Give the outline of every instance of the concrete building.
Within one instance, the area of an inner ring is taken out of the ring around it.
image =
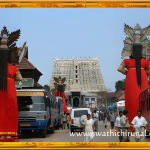
[[[58,77],[61,76],[61,78],[66,78],[65,84],[67,85],[66,90],[67,91],[80,91],[95,92],[106,91],[106,88],[103,79],[100,69],[99,62],[99,57],[91,59],[92,58],[84,59],[67,59],[60,59],[54,58],[54,67],[49,85],[52,90],[54,87],[53,82],[54,84],[54,77]]]
[[[68,105],[72,107],[83,107],[81,106],[92,108],[97,108],[97,95],[93,93],[91,93],[84,91],[65,91],[65,93],[68,99],[67,104]]]
[[[68,98],[67,104],[70,106],[74,107],[81,106],[85,106],[93,108],[97,108],[97,93],[101,92],[104,93],[106,92],[106,88],[103,79],[100,69],[99,62],[99,57],[91,59],[90,56],[87,60],[87,58],[82,59],[81,56],[78,60],[76,56],[76,59],[63,59],[65,58],[61,59],[54,58],[54,66],[50,82],[49,84],[50,88],[51,89],[55,88],[53,84],[54,82],[54,77],[58,77],[61,76],[61,78],[66,78],[66,81],[63,83],[67,85],[66,86],[65,92]]]

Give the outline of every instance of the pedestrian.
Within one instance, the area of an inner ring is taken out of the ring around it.
[[[104,123],[104,118],[105,110],[103,113],[103,125]]]
[[[122,111],[119,111],[119,114],[117,118],[116,119],[115,128],[115,132],[118,132],[119,136],[119,141],[122,142],[123,138],[121,134],[120,123],[120,118],[121,118],[123,114]]]
[[[100,113],[100,122],[102,119],[102,115]]]
[[[98,132],[98,112],[97,114],[96,110],[94,110],[93,119],[94,119],[94,123],[95,131]]]
[[[129,135],[130,134],[129,131],[129,127],[130,127],[128,119],[128,112],[129,111],[125,110],[124,109],[122,117],[120,119],[120,124],[121,134],[123,137],[122,143],[123,142],[130,142]]]
[[[103,116],[104,119],[104,123],[106,129],[107,127],[107,116],[108,118],[107,113],[104,113],[104,118]]]
[[[100,111],[99,114],[99,122],[101,120],[100,115]]]
[[[67,128],[69,129],[70,118],[70,114],[68,113],[66,118]]]
[[[87,119],[84,120],[83,131],[84,135],[85,139],[84,137],[84,142],[93,142],[94,134],[95,130],[94,132],[94,120],[89,118],[91,117],[90,114],[87,114]],[[84,132],[85,130],[85,134]]]
[[[112,111],[110,114],[110,117],[111,129],[115,129],[114,128],[115,117]]]
[[[138,115],[139,116],[137,116],[133,119],[131,123],[132,123],[134,128],[135,128],[135,134],[136,132],[135,137],[135,141],[138,142],[141,140],[144,140],[145,136],[145,128],[147,132],[147,122],[145,118],[140,115],[142,115],[142,111],[138,110],[140,111],[137,111]]]
[[[65,129],[66,125],[66,112],[63,113],[65,114],[61,116],[63,117],[62,120],[62,129]]]

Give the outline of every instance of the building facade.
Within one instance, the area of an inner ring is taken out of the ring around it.
[[[65,91],[65,93],[67,97],[68,101],[67,100],[67,105],[73,107],[86,107],[93,108],[97,108],[97,95],[93,93],[91,93],[84,91]]]
[[[97,108],[97,94],[95,93],[103,92],[101,93],[106,92],[106,88],[103,79],[100,69],[99,62],[99,57],[91,59],[90,56],[88,59],[84,58],[85,59],[79,58],[81,59],[67,59],[60,59],[54,58],[54,67],[49,85],[51,90],[52,89],[55,88],[53,84],[54,82],[54,77],[58,77],[61,76],[61,78],[66,78],[66,81],[64,82],[66,85],[65,93],[68,98],[67,103],[68,106],[77,107],[84,106],[92,108]]]
[[[99,62],[99,57],[91,59],[91,58],[86,59],[79,58],[81,59],[60,59],[54,58],[54,67],[49,85],[51,90],[52,89],[54,88],[53,82],[54,84],[54,77],[58,77],[61,76],[61,78],[66,78],[65,85],[66,83],[66,91],[73,91],[75,90],[80,91],[95,92],[106,91],[106,88],[103,79],[100,69]]]

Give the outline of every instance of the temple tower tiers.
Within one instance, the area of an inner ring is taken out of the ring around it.
[[[65,58],[60,59],[54,58],[54,67],[51,78],[50,83],[50,89],[53,89],[54,87],[53,82],[54,84],[54,77],[58,77],[61,76],[61,78],[66,78],[65,85],[66,83],[66,91],[80,91],[95,92],[106,91],[106,89],[102,75],[100,70],[99,61],[99,56],[96,58],[91,59],[90,56],[87,60],[86,56],[83,60],[80,56],[80,59],[72,59],[63,59]]]

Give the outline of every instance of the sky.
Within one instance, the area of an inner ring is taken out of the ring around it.
[[[89,58],[89,56],[92,58],[100,57],[99,60],[100,69],[106,88],[111,90],[113,93],[115,90],[115,82],[116,82],[125,78],[125,75],[121,74],[117,70],[123,59],[121,59],[121,53],[124,46],[123,40],[124,40],[126,36],[124,32],[124,23],[134,28],[138,22],[142,29],[146,27],[150,24],[149,15],[150,17],[150,9],[146,8],[69,8],[36,8],[32,9],[26,8],[0,8],[1,19],[0,28],[1,31],[5,25],[10,33],[19,29],[21,30],[21,36],[17,42],[17,46],[20,47],[27,41],[28,51],[28,59],[39,71],[43,73],[43,76],[40,77],[39,83],[44,86],[45,84],[49,84],[51,77],[54,65],[54,61],[53,57],[60,59],[64,58],[65,59],[78,58],[83,57]]]

